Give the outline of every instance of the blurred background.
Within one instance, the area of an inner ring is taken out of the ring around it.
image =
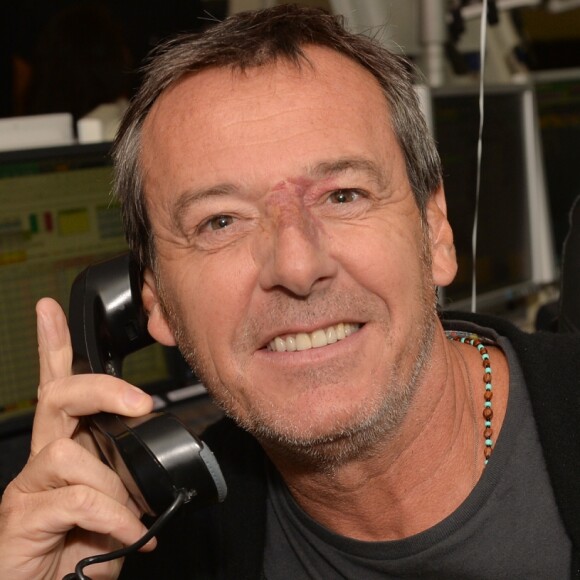
[[[164,38],[178,32],[202,30],[231,13],[282,3],[275,0],[173,0],[142,2],[135,0],[22,0],[18,2],[0,0],[0,113],[1,117],[68,111],[78,120],[97,106],[130,96],[139,82],[139,68],[149,50]],[[501,25],[504,43],[508,28],[513,36],[512,53],[503,55],[534,71],[580,66],[580,8],[566,0],[558,2],[510,2],[517,8],[510,9]],[[420,64],[426,38],[422,28],[420,0],[361,0],[357,2],[322,0],[304,0],[296,3],[322,7],[330,11],[343,12],[355,28],[372,30],[386,24],[383,33],[386,41],[397,47]],[[444,44],[449,65],[456,76],[466,74],[476,68],[473,58],[477,29],[473,20],[469,20],[463,33],[457,38],[450,21],[438,23],[446,28]],[[454,3],[432,0],[431,4],[445,6],[448,18]],[[448,73],[446,83],[453,80]]]

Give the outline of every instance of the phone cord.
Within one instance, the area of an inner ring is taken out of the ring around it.
[[[171,505],[167,508],[151,526],[147,532],[136,542],[129,546],[104,554],[92,556],[83,559],[78,562],[73,573],[66,574],[62,580],[90,580],[92,579],[84,574],[83,569],[89,565],[106,562],[123,557],[138,550],[148,542],[167,522],[185,502],[188,496],[186,490],[179,490],[175,499]]]

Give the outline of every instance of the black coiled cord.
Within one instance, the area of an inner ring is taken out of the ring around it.
[[[124,557],[129,554],[136,551],[146,544],[167,522],[185,502],[188,496],[186,490],[180,490],[172,504],[166,509],[152,525],[149,529],[138,541],[131,545],[105,554],[91,556],[83,559],[78,562],[73,573],[66,574],[62,580],[91,580],[91,577],[85,575],[83,571],[85,567],[94,564],[106,562],[119,558]]]

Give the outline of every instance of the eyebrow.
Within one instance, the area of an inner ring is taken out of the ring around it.
[[[374,162],[364,157],[346,157],[335,160],[320,162],[306,169],[306,174],[310,177],[319,179],[333,177],[350,172],[364,173],[382,189],[386,186],[387,179],[383,168]],[[240,188],[232,183],[221,183],[213,186],[196,188],[188,190],[179,195],[171,209],[171,218],[174,224],[179,227],[182,222],[182,218],[187,208],[206,199],[230,196],[240,193]]]
[[[171,208],[171,219],[174,225],[181,227],[182,222],[182,218],[187,207],[200,202],[205,199],[212,198],[230,196],[238,192],[239,188],[232,184],[228,183],[224,183],[208,187],[194,188],[181,193]]]
[[[319,178],[331,177],[343,174],[351,171],[354,172],[364,173],[375,182],[381,189],[385,187],[387,179],[383,168],[374,162],[364,157],[349,157],[331,161],[324,161],[315,165],[308,170],[308,174],[314,177]]]

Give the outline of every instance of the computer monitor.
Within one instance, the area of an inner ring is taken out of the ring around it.
[[[35,304],[43,295],[55,298],[67,312],[70,288],[74,277],[88,264],[127,250],[118,205],[110,196],[112,171],[108,144],[82,145],[0,153],[0,328],[0,428],[3,421],[30,414],[34,407],[38,383],[38,365]],[[128,358],[124,367],[124,375],[131,382],[157,393],[179,388],[194,380],[186,366],[174,352],[155,345]]]
[[[560,260],[564,240],[569,229],[569,214],[573,201],[580,193],[580,69],[568,69],[557,71],[548,71],[534,74],[534,81],[538,105],[543,151],[543,157],[546,173],[546,181],[554,233],[555,249]]]
[[[557,278],[549,213],[546,197],[536,108],[533,89],[527,85],[489,86],[485,88],[483,140],[476,263],[476,309],[484,311],[501,311],[507,303],[532,293],[542,284],[553,282]],[[472,256],[472,234],[476,193],[477,149],[479,126],[479,96],[477,87],[463,87],[432,90],[432,109],[434,133],[442,160],[449,219],[453,229],[459,268],[455,281],[442,291],[444,307],[463,310],[471,307],[473,261]]]

